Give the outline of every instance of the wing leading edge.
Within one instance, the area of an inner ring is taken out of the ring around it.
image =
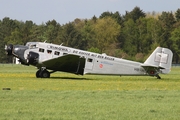
[[[47,67],[45,68],[48,69],[56,71],[60,71],[72,73],[83,75],[84,73],[85,62],[85,58],[83,58],[77,55],[67,54],[69,55],[65,55],[57,58],[52,59],[42,62],[43,66]]]

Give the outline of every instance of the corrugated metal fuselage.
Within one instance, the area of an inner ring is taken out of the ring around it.
[[[81,58],[85,58],[85,61],[84,74],[93,74],[112,75],[147,75],[147,73],[143,67],[141,67],[141,65],[142,63],[132,61],[114,57],[110,56],[108,56],[105,54],[99,54],[91,52],[89,52],[81,50],[53,44],[38,42],[33,44],[35,45],[35,46],[25,51],[24,58],[26,58],[30,51],[31,51],[35,52],[39,54],[38,62],[39,63],[34,66],[41,67],[47,67],[43,65],[43,62],[48,60],[60,57],[68,54],[77,55],[81,57]]]

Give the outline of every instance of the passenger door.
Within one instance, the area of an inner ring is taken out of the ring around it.
[[[91,58],[87,58],[86,61],[85,68],[91,70],[93,69],[94,61],[95,60]]]

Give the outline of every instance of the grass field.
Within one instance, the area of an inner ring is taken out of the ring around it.
[[[79,76],[71,74],[58,72],[51,75],[51,78],[47,79],[39,79],[35,78],[36,69],[33,67],[18,65],[0,65],[0,120],[27,120],[49,120],[53,119],[62,120],[83,120],[87,119],[92,120],[180,120],[180,67],[173,67],[171,73],[166,75],[159,75],[163,78],[159,80],[154,77],[144,76],[136,76],[132,77],[126,76],[118,77],[120,76],[99,76],[91,75]],[[4,88],[9,88],[12,90],[1,90]]]

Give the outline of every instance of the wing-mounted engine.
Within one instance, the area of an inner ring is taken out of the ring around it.
[[[30,51],[28,55],[27,56],[27,63],[32,65],[36,65],[39,61],[39,54],[35,52]]]

